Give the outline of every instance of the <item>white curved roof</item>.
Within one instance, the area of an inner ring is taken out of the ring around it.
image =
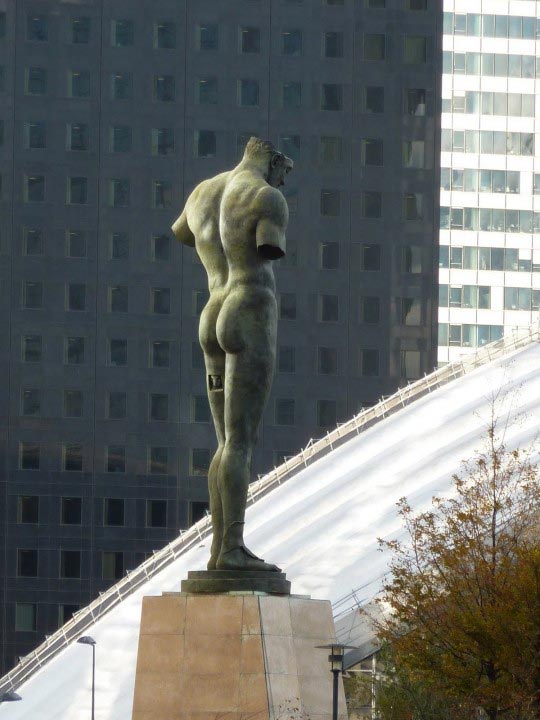
[[[252,504],[247,511],[246,537],[248,545],[257,553],[283,567],[292,583],[292,592],[331,600],[340,612],[373,598],[379,591],[388,560],[378,549],[377,537],[398,537],[401,528],[394,503],[405,494],[417,510],[427,507],[433,495],[450,491],[452,474],[459,471],[460,463],[480,448],[495,394],[498,416],[511,418],[506,434],[507,446],[529,445],[540,431],[540,348],[537,331],[531,331],[527,339],[496,344],[479,366],[437,388],[361,432],[299,471]],[[131,714],[141,601],[142,596],[177,590],[188,569],[204,569],[210,540],[204,537],[171,561],[83,631],[96,639],[96,720],[126,720]],[[91,648],[72,642],[19,684],[24,673],[13,671],[0,684],[3,689],[14,687],[24,700],[3,705],[1,712],[5,720],[79,720],[90,715]],[[424,391],[431,382],[430,375],[424,381]],[[407,401],[406,392],[397,399]]]

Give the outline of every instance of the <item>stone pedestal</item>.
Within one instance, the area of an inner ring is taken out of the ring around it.
[[[156,597],[145,597],[143,601],[132,720],[304,720],[330,720],[332,716],[332,677],[328,660],[328,650],[314,648],[332,641],[335,636],[331,607],[328,601],[313,600],[298,596],[278,596],[242,593],[206,595],[171,593]],[[343,688],[340,681],[339,692],[339,715],[342,720],[347,720]]]

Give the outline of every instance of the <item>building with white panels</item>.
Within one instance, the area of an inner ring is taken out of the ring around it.
[[[539,38],[540,28],[540,4],[531,0],[446,0],[444,17],[441,164],[440,296],[438,361],[444,363],[502,336],[513,328],[537,322],[540,300],[540,99],[537,95],[540,78]]]

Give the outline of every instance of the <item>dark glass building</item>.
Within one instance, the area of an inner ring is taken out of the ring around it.
[[[261,430],[253,471],[263,472],[308,441],[434,367],[436,360],[436,251],[439,174],[439,111],[442,1],[438,0],[93,0],[0,0],[0,287],[1,295],[0,394],[1,590],[2,670],[6,670],[75,611],[206,511],[206,474],[214,443],[197,334],[198,318],[207,296],[205,272],[191,249],[178,246],[169,229],[190,190],[202,179],[235,165],[251,133],[270,139],[296,162],[285,191],[290,210],[287,257],[276,264],[280,313],[276,377]]]

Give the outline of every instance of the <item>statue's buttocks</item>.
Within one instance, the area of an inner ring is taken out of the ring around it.
[[[253,138],[247,144],[243,159],[235,169],[200,183],[189,197],[184,211],[172,227],[179,241],[195,247],[207,272],[210,298],[201,315],[199,337],[205,357],[208,395],[219,444],[209,470],[209,490],[213,529],[213,538],[208,569],[274,571],[279,569],[253,555],[244,545],[243,532],[252,453],[262,415],[270,390],[275,363],[277,322],[277,308],[272,261],[285,253],[285,232],[288,220],[287,204],[278,189],[293,165],[291,160],[275,150],[270,143]]]

